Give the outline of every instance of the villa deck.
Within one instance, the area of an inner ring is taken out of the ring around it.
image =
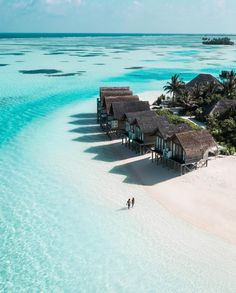
[[[152,162],[154,162],[158,165],[161,164],[164,168],[165,166],[169,169],[172,169],[178,172],[180,172],[180,175],[183,175],[194,170],[196,170],[203,167],[207,167],[208,165],[208,158],[206,159],[202,159],[202,160],[189,163],[179,162],[171,158],[166,157],[164,154],[154,148],[151,149],[152,155]]]
[[[144,143],[143,141],[136,139],[130,140],[129,135],[128,133],[123,133],[122,138],[122,144],[126,146],[130,149],[136,152],[136,154],[145,155],[143,154],[151,153],[152,151],[153,143]]]

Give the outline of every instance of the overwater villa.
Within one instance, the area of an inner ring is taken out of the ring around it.
[[[130,145],[132,141],[134,138],[134,124],[135,119],[141,116],[147,117],[152,116],[156,116],[156,114],[154,111],[148,110],[149,111],[145,111],[133,112],[125,113],[124,117],[125,121],[125,130],[122,137],[122,144],[128,145],[130,148]]]
[[[152,161],[159,162],[169,167],[180,171],[181,175],[185,173],[196,169],[208,165],[208,158],[210,153],[216,155],[218,151],[217,145],[211,134],[206,130],[203,129],[201,130],[181,131],[176,133],[172,136],[163,144],[163,142],[159,140],[158,136],[156,146],[152,153]]]
[[[132,96],[133,94],[129,87],[101,87],[100,90],[100,95],[98,99],[97,100],[97,119],[98,123],[101,115],[101,111],[104,109],[102,108],[103,102],[105,97],[111,97],[128,96]]]
[[[101,120],[101,112],[106,116],[104,126],[107,135],[112,139],[112,134],[116,134],[118,137],[122,137],[122,143],[128,146],[139,154],[143,154],[148,152],[152,152],[152,161],[162,164],[180,171],[181,174],[194,170],[200,167],[207,166],[209,153],[216,154],[218,150],[216,142],[207,130],[193,130],[190,125],[185,123],[175,124],[170,123],[166,116],[158,116],[156,112],[150,110],[149,102],[145,101],[140,101],[138,96],[134,96],[132,91],[127,87],[122,88],[104,88],[100,90],[99,120]],[[204,74],[197,77],[188,84],[190,88],[197,83],[213,82],[216,84],[221,84],[213,76]],[[222,101],[218,107],[223,107]]]
[[[154,134],[156,139],[155,148],[156,153],[159,154],[164,155],[168,157],[168,153],[164,154],[166,152],[168,152],[169,146],[169,140],[173,135],[177,133],[191,131],[192,129],[188,124],[182,123],[177,125],[169,123],[168,119],[164,120],[159,125],[159,126],[153,134],[153,136]]]
[[[131,96],[121,96],[109,97],[111,96],[106,97],[103,99],[103,103],[101,106],[100,116],[99,120],[100,122],[100,126],[102,127],[106,126],[108,120],[111,104],[114,102],[124,102],[139,101],[139,97],[137,96],[133,96],[129,95]]]
[[[125,113],[135,112],[146,111],[150,110],[150,107],[149,102],[145,101],[132,101],[128,102],[112,102],[110,108],[109,115],[106,132],[110,138],[112,133],[121,134],[125,131]]]
[[[126,144],[128,147],[134,148],[137,152],[143,153],[145,148],[146,150],[148,146],[155,144],[155,137],[152,135],[160,123],[160,120],[168,120],[164,116],[160,117],[154,111],[150,111],[130,112],[125,114],[125,130],[123,134],[122,140],[122,144]]]
[[[132,139],[130,144],[130,138],[129,141],[129,145],[131,145],[131,148],[135,150],[138,153],[143,154],[149,152],[151,152],[151,148],[155,145],[156,137],[154,134],[156,131],[160,126],[161,124],[166,122],[166,117],[162,116],[158,116],[155,112],[149,111],[147,112],[149,113],[139,115],[134,119],[130,126],[130,133],[132,130],[133,134],[131,134]]]

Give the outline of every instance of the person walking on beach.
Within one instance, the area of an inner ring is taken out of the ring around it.
[[[126,204],[128,207],[129,210],[130,208],[131,202],[130,198],[129,198]]]
[[[135,203],[135,198],[133,196],[132,201],[132,209],[134,207]]]

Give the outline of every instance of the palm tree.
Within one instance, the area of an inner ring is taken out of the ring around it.
[[[183,81],[181,80],[179,75],[177,74],[176,74],[171,77],[171,81],[166,83],[168,84],[165,87],[164,85],[164,89],[167,93],[172,94],[172,101],[175,103],[178,95],[181,95],[183,88],[184,90],[184,85],[185,85]]]
[[[236,73],[232,70],[230,71],[222,71],[220,75],[221,80],[222,79],[223,85],[223,89],[222,93],[224,97],[225,96],[229,98],[231,98],[236,95]]]
[[[222,81],[230,79],[235,79],[236,75],[236,73],[232,70],[230,71],[221,71],[220,76],[219,74],[220,79],[224,80]]]

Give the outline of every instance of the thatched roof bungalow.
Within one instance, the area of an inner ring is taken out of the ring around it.
[[[162,123],[168,122],[166,117],[162,116],[158,116],[155,111],[141,111],[138,112],[125,113],[125,129],[124,136],[122,140],[122,144],[125,140],[125,144],[127,144],[138,152],[142,154],[146,150],[150,150],[155,144],[156,137],[155,133]]]
[[[97,100],[97,121],[101,123],[103,113],[105,113],[104,108],[104,98],[107,97],[111,97],[128,96],[132,96],[133,94],[129,87],[101,87],[99,92],[100,94],[99,98]]]
[[[217,115],[223,115],[230,110],[236,108],[236,100],[226,99],[218,101],[210,110],[209,113],[210,116]]]
[[[143,117],[154,117],[158,115],[153,111],[149,110],[148,111],[144,111],[134,112],[125,113],[124,117],[125,123],[125,130],[123,139],[126,141],[124,142],[129,144],[130,147],[130,144],[135,137],[134,128],[134,122],[136,118]]]
[[[132,101],[130,102],[113,102],[110,107],[109,116],[111,116],[111,128],[116,128],[120,130],[125,130],[125,113],[137,112],[150,110],[150,107],[149,102],[145,101]]]
[[[149,111],[148,112],[148,113],[144,115],[138,115],[131,124],[134,126],[134,140],[139,143],[145,145],[153,146],[155,143],[156,138],[154,134],[156,131],[160,126],[167,119],[163,116],[158,116],[155,112]]]
[[[192,164],[198,162],[202,160],[207,161],[210,150],[212,152],[217,150],[217,145],[215,141],[211,135],[207,130],[203,129],[201,130],[194,130],[185,132],[175,133],[170,139],[170,145],[171,159],[181,163],[188,164]]]
[[[161,122],[159,126],[156,130],[154,134],[156,138],[155,150],[159,153],[162,154],[167,149],[169,149],[169,143],[168,139],[177,133],[191,131],[192,129],[189,125],[185,123],[177,124],[177,125],[169,123],[170,122],[166,119],[163,119],[162,124]]]
[[[202,86],[208,84],[213,84],[217,86],[221,87],[222,85],[220,81],[210,74],[200,74],[196,76],[196,77],[186,84],[186,87],[189,89],[191,89],[197,86]]]

